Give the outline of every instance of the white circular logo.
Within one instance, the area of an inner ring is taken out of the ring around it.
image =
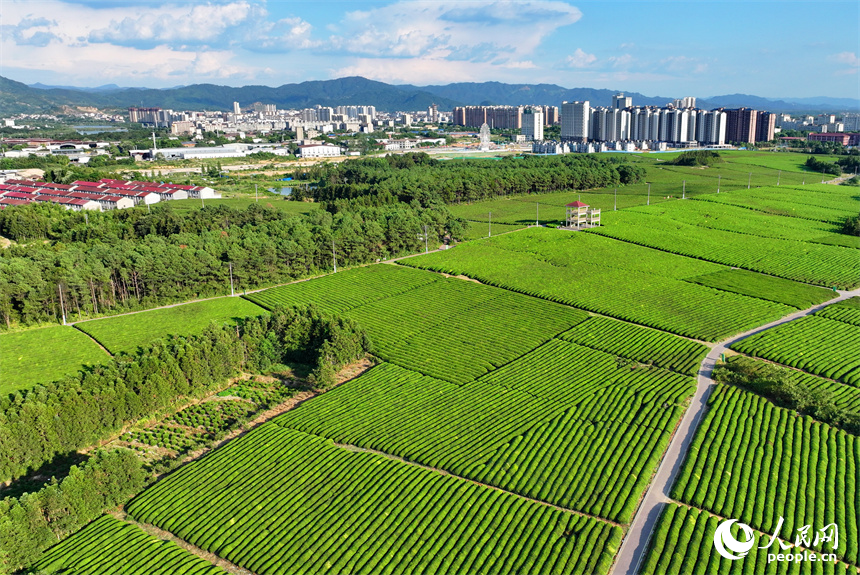
[[[731,533],[730,528],[737,520],[732,519],[722,522],[717,528],[714,535],[714,544],[719,554],[723,557],[732,560],[740,559],[746,556],[755,544],[753,531],[748,525],[741,523],[737,524],[747,539],[744,541],[738,541]]]

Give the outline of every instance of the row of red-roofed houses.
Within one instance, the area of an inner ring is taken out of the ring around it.
[[[163,200],[195,198],[220,198],[220,194],[207,187],[165,184],[144,182],[103,179],[96,182],[76,181],[71,184],[62,184],[24,180],[7,180],[5,184],[0,184],[0,207],[19,205],[35,202],[48,202],[55,203],[74,210],[105,210],[129,208],[141,203],[152,204]]]

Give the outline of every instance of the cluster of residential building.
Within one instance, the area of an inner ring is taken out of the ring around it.
[[[381,129],[398,126],[411,126],[414,122],[423,121],[437,123],[449,119],[433,104],[427,111],[390,113],[377,111],[374,105],[355,105],[331,107],[318,106],[297,110],[278,110],[275,104],[256,103],[244,108],[238,102],[234,102],[232,112],[208,111],[177,111],[155,107],[129,107],[129,121],[157,127],[169,127],[172,134],[202,138],[204,132],[216,132],[239,135],[251,132],[261,134],[286,130],[301,132],[298,139],[339,130],[368,133]]]
[[[451,117],[451,123],[455,125],[479,127],[485,123],[492,129],[524,129],[524,122],[533,122],[533,117],[526,119],[527,114],[540,112],[541,126],[551,126],[559,123],[559,109],[555,106],[466,106],[454,108]]]
[[[102,179],[96,182],[78,181],[67,184],[28,180],[8,179],[0,185],[0,208],[12,205],[21,205],[37,202],[54,203],[73,210],[93,210],[100,211],[129,208],[141,203],[151,204],[166,200],[175,200],[192,198],[205,199],[222,197],[213,189],[208,187],[110,179]]]
[[[845,113],[838,120],[835,114],[804,115],[796,118],[786,114],[778,114],[776,120],[776,126],[784,130],[797,130],[815,133],[854,132],[860,131],[860,113]]]
[[[591,107],[588,101],[563,103],[561,114],[561,140],[569,142],[634,142],[637,147],[654,149],[657,143],[664,142],[676,147],[692,147],[700,145],[723,146],[728,142],[741,143],[773,140],[776,114],[746,108],[705,110],[695,108],[695,98],[690,97],[677,100],[662,108],[649,106],[633,106],[631,97],[618,94],[613,96],[612,107]]]

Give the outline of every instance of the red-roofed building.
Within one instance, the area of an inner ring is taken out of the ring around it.
[[[832,142],[839,143],[845,146],[855,146],[860,145],[860,133],[851,133],[835,132],[833,133],[809,133],[807,137],[807,141]]]

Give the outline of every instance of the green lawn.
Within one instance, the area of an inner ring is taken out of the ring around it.
[[[38,384],[44,384],[61,378],[66,374],[76,372],[85,364],[105,363],[110,357],[91,339],[71,326],[53,326],[0,335],[0,394],[6,394]]]
[[[95,338],[113,354],[133,351],[139,346],[169,334],[188,335],[202,331],[211,321],[230,322],[237,318],[259,315],[266,312],[258,306],[242,298],[222,298],[180,305],[172,307],[78,323],[78,328]]]

